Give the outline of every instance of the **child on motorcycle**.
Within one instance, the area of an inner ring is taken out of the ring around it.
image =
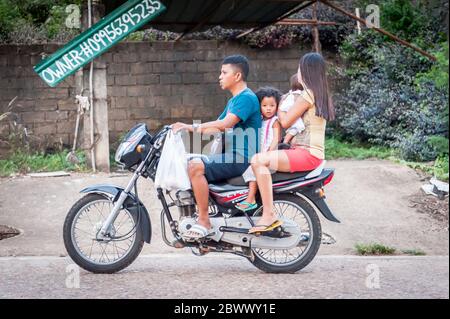
[[[276,116],[281,98],[281,94],[277,89],[270,87],[265,87],[260,89],[255,93],[260,102],[260,107],[263,120],[261,130],[261,135],[260,140],[261,146],[260,148],[261,152],[276,150],[281,139],[282,129],[280,124],[278,121]],[[242,175],[246,183],[249,183],[249,192],[246,199],[235,206],[240,210],[245,211],[256,209],[257,205],[255,197],[257,192],[257,185],[255,176],[250,166]]]
[[[280,104],[280,110],[286,112],[294,105],[296,100],[301,94],[303,90],[303,86],[299,82],[296,73],[290,79],[291,90],[286,94],[282,96]],[[286,135],[282,143],[289,144],[295,136],[305,129],[305,126],[303,121],[300,117],[291,127],[286,130]]]

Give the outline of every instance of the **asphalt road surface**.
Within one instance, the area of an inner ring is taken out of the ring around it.
[[[191,298],[229,298],[233,299],[248,298],[252,299],[265,298],[273,299],[290,298],[449,298],[449,256],[394,257],[319,256],[307,267],[295,274],[266,274],[257,269],[245,259],[231,255],[211,254],[201,257],[181,253],[142,255],[128,268],[118,273],[110,275],[93,274],[79,269],[69,258],[51,257],[0,257],[0,298]]]

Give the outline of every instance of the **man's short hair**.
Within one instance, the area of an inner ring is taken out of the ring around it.
[[[249,73],[249,64],[248,60],[245,56],[241,55],[232,55],[227,57],[223,60],[222,65],[229,64],[233,65],[238,68],[239,68],[240,72],[241,72],[243,81],[246,81],[247,78]]]

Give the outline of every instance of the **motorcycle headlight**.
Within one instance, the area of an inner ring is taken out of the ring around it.
[[[118,163],[123,164],[127,167],[130,167],[137,163],[141,159],[141,155],[137,152],[136,148],[146,136],[149,136],[145,124],[139,124],[129,131],[118,148],[115,154],[115,161]]]

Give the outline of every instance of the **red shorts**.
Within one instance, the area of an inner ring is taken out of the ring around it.
[[[290,172],[292,173],[294,172],[311,171],[318,167],[323,161],[323,160],[311,155],[309,151],[303,148],[295,148],[291,149],[285,150],[284,151],[288,157],[289,162],[290,166]]]

